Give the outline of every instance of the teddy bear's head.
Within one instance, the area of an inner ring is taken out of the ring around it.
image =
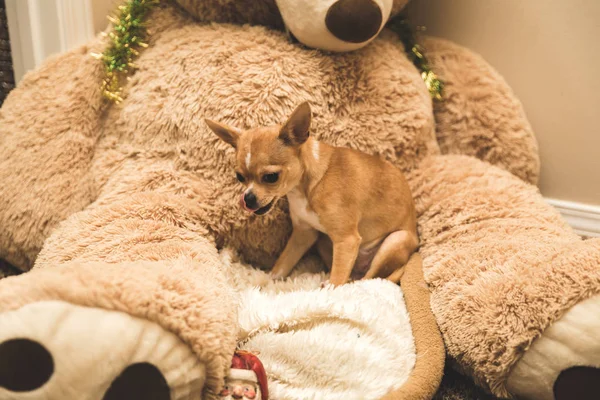
[[[355,50],[364,46],[374,39],[392,16],[396,15],[406,4],[409,0],[177,0],[182,7],[201,21],[259,24],[281,29],[286,28],[299,41],[309,47],[338,52]]]
[[[363,47],[376,37],[390,17],[397,13],[409,0],[275,0],[278,6],[287,29],[301,42],[310,47],[333,51],[349,51]]]

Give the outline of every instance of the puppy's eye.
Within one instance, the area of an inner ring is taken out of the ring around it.
[[[277,173],[270,173],[262,176],[262,181],[265,183],[273,183],[277,182],[279,178],[279,174]]]
[[[238,181],[242,183],[245,182],[245,178],[241,174],[236,172],[236,177]]]

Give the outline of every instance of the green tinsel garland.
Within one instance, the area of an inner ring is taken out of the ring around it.
[[[144,42],[148,33],[143,22],[151,9],[159,4],[161,0],[128,0],[118,8],[119,16],[109,16],[108,18],[113,24],[112,32],[107,35],[110,39],[110,44],[102,54],[91,54],[103,62],[105,69],[105,76],[101,89],[104,96],[109,100],[119,104],[123,99],[123,93],[122,82],[129,72],[136,67],[133,61],[139,54],[139,48],[149,46]],[[399,16],[390,20],[388,26],[398,34],[405,47],[408,56],[416,67],[421,71],[421,75],[432,97],[437,100],[442,100],[443,84],[431,69],[424,54],[422,47],[416,43],[415,33],[404,16]]]
[[[432,70],[426,58],[424,49],[416,41],[416,33],[403,15],[399,15],[388,22],[388,27],[397,33],[404,46],[409,58],[421,73],[421,76],[427,87],[432,98],[436,100],[442,100],[443,92],[443,83]]]
[[[137,68],[133,61],[139,54],[139,49],[149,46],[144,41],[147,35],[147,31],[144,24],[144,20],[151,9],[159,4],[159,0],[129,0],[119,7],[119,16],[109,16],[108,18],[113,24],[112,31],[107,35],[110,39],[110,46],[101,54],[91,54],[104,62],[105,74],[101,89],[104,96],[111,101],[118,103],[122,101],[123,90],[121,85],[122,81],[132,69]]]

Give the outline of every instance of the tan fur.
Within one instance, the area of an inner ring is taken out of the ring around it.
[[[401,284],[405,296],[407,308],[409,312],[415,340],[416,351],[418,355],[413,373],[406,383],[396,390],[386,395],[382,400],[418,400],[435,398],[434,395],[440,383],[443,373],[438,375],[435,371],[443,370],[445,358],[445,352],[442,339],[436,329],[436,320],[430,316],[429,298],[430,294],[427,286],[421,283],[423,278],[422,261],[420,253],[414,253],[405,267],[402,271]],[[427,376],[429,379],[420,379],[421,376]]]
[[[179,0],[193,16],[166,2],[149,16],[150,44],[135,63],[140,66],[126,83],[127,98],[121,105],[107,107],[100,93],[103,65],[88,54],[105,48],[101,39],[50,60],[25,76],[0,108],[0,256],[24,271],[35,265],[37,272],[3,280],[0,285],[0,312],[42,299],[59,299],[86,306],[120,310],[146,318],[179,335],[204,360],[208,360],[211,385],[216,385],[226,372],[235,343],[233,312],[227,284],[219,270],[207,277],[197,257],[212,259],[217,246],[229,245],[239,250],[245,260],[258,267],[271,267],[292,233],[285,201],[280,201],[269,214],[260,218],[241,212],[237,204],[242,188],[233,175],[236,153],[205,126],[204,115],[245,129],[281,123],[302,100],[313,103],[313,132],[319,141],[383,157],[406,174],[415,199],[424,273],[431,295],[431,304],[451,358],[460,368],[496,394],[506,395],[505,378],[531,343],[572,306],[600,291],[600,241],[579,239],[529,182],[537,181],[539,160],[532,130],[514,93],[491,67],[471,51],[441,39],[426,38],[427,55],[445,83],[445,101],[433,103],[422,80],[395,34],[386,30],[361,51],[333,55],[289,43],[285,33],[259,26],[197,23],[218,18],[226,22],[271,21],[272,2],[235,0]],[[154,310],[157,292],[166,300]],[[174,301],[173,292],[184,294],[186,301]],[[201,307],[192,319],[188,307]]]
[[[331,257],[320,247],[323,259],[332,261],[330,283],[337,286],[345,283],[349,280],[360,250],[379,246],[364,278],[391,277],[398,283],[400,275],[395,272],[403,268],[418,245],[415,210],[409,187],[402,173],[390,163],[380,158],[351,149],[331,146],[325,143],[317,143],[309,136],[311,117],[310,106],[305,102],[298,106],[283,125],[259,128],[243,132],[239,129],[207,120],[208,126],[223,140],[237,149],[236,157],[238,174],[243,177],[249,192],[258,198],[258,209],[269,205],[292,192],[297,196],[306,200],[305,210],[290,209],[293,226],[292,235],[272,270],[272,277],[277,278],[286,278],[299,260],[317,241],[320,230],[332,241]],[[270,173],[278,173],[278,182],[265,184],[261,178]],[[306,217],[304,213],[315,213],[316,218]]]
[[[533,135],[531,126],[527,120],[521,103],[499,73],[492,68],[483,58],[469,50],[447,40],[425,37],[422,44],[427,50],[427,56],[437,74],[450,84],[444,87],[444,101],[434,103],[436,118],[436,134],[441,151],[445,154],[461,154],[470,155],[508,170],[522,179],[535,184],[538,180],[540,164],[537,141]]]
[[[415,199],[422,243],[420,250],[423,259],[425,279],[431,288],[431,305],[443,335],[449,356],[459,361],[461,370],[500,397],[507,397],[506,379],[512,368],[537,337],[574,305],[600,292],[600,239],[583,240],[567,225],[558,212],[544,201],[537,188],[524,182],[508,172],[467,156],[447,155],[433,157],[423,162],[420,168],[408,176]]]

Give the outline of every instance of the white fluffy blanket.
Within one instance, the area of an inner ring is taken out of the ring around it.
[[[276,282],[271,281],[266,273],[242,264],[231,250],[223,250],[221,256],[240,295],[239,314],[239,348],[258,353],[268,373],[270,398],[274,400],[294,399],[377,399],[403,384],[410,374],[415,363],[415,349],[410,322],[401,290],[398,286],[383,280],[360,281],[334,289],[321,289],[320,284],[328,277],[319,271],[319,262],[316,257],[306,257],[288,280]]]

